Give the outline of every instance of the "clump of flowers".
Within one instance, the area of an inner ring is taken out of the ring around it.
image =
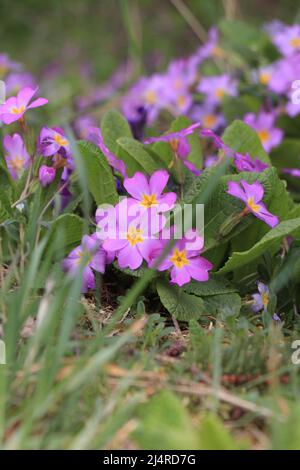
[[[142,214],[137,213],[135,202],[129,200],[126,198],[116,206],[116,230],[115,234],[109,233],[103,244],[103,249],[110,253],[115,251],[120,268],[124,268],[128,267],[133,270],[139,268],[142,264],[144,260],[149,261],[152,251],[157,248],[158,241],[157,236],[164,226],[166,221],[164,217],[155,210],[149,208],[146,212],[142,211]]]
[[[131,197],[127,197],[107,212],[108,220],[104,222],[105,209],[99,208],[96,213],[96,220],[99,231],[99,236],[103,238],[103,249],[110,253],[114,253],[121,269],[128,267],[133,270],[138,269],[144,261],[151,267],[155,267],[160,271],[171,270],[171,282],[182,286],[193,278],[201,282],[208,280],[209,272],[212,268],[212,264],[200,255],[204,242],[203,237],[199,237],[197,231],[191,230],[179,238],[164,259],[160,259],[175,232],[174,227],[166,228],[166,212],[174,208],[177,194],[170,192],[162,193],[166,186],[169,176],[165,170],[157,170],[148,180],[143,174],[138,172],[133,177],[124,179],[124,185]]]

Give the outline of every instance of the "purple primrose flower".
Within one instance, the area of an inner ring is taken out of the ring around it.
[[[252,184],[247,183],[244,179],[239,182],[240,183],[231,181],[228,184],[228,188],[227,193],[243,201],[247,205],[243,212],[246,214],[250,212],[256,217],[263,221],[267,224],[273,228],[278,225],[279,221],[278,217],[270,213],[262,201],[264,194],[264,188],[259,182],[255,182]]]

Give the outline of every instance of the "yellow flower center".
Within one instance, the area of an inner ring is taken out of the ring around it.
[[[174,265],[175,267],[180,269],[181,268],[189,264],[189,262],[186,256],[186,251],[185,249],[181,251],[180,251],[176,248],[173,253],[172,258],[171,256],[170,260]]]
[[[203,123],[204,127],[213,127],[215,124],[216,120],[216,116],[212,114],[206,114],[203,119]]]
[[[289,41],[290,45],[294,48],[299,48],[300,46],[300,37],[295,37],[293,38]]]
[[[140,205],[144,207],[149,208],[158,204],[155,194],[149,194],[151,195],[144,194],[142,199]]]
[[[253,212],[258,212],[260,209],[260,205],[259,205],[254,202],[254,198],[253,197],[249,197],[247,201],[247,205],[250,207]]]
[[[178,78],[177,78],[174,83],[175,90],[176,88],[177,90],[181,88],[182,88],[183,84],[182,80]]]
[[[153,105],[155,104],[157,100],[157,96],[155,92],[156,91],[150,90],[145,93],[144,97],[147,103]]]
[[[180,107],[184,106],[186,103],[186,97],[184,95],[180,95],[179,97],[178,95],[177,101],[177,105]]]
[[[142,235],[142,230],[132,226],[130,227],[129,228],[126,237],[129,242],[131,246],[135,246],[138,243],[140,243],[144,241],[144,239]]]
[[[264,307],[268,307],[267,306],[269,302],[269,296],[267,292],[263,292],[265,293],[261,294],[261,299],[264,306]]]
[[[223,55],[223,51],[220,47],[216,45],[213,49],[212,51],[212,55],[217,58],[221,58]]]
[[[76,260],[76,264],[79,265],[85,266],[89,264],[92,260],[92,255],[91,253],[87,251],[82,251],[82,250],[78,252],[78,256]]]
[[[225,95],[225,91],[224,88],[220,87],[221,88],[217,88],[215,92],[215,96],[220,99],[223,99]]]
[[[18,156],[13,156],[11,160],[11,166],[15,171],[19,170],[23,168],[23,164],[24,162],[22,158]]]
[[[259,80],[261,84],[266,85],[268,84],[271,78],[271,74],[266,72],[261,72],[259,76]]]
[[[262,143],[266,143],[270,138],[270,135],[268,131],[263,129],[263,130],[258,131],[258,135]]]
[[[63,146],[67,145],[68,142],[67,139],[63,138],[60,134],[55,134],[54,136],[54,140],[58,145]]]
[[[24,113],[25,107],[24,105],[21,106],[19,108],[15,107],[14,106],[11,110],[11,112],[14,114],[21,114],[23,111]]]

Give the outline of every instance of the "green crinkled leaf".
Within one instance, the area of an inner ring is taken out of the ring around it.
[[[251,262],[260,256],[267,250],[273,250],[279,247],[280,242],[282,238],[288,235],[293,235],[300,230],[300,217],[295,219],[287,220],[282,222],[276,227],[271,230],[257,243],[248,250],[241,252],[234,252],[231,256],[227,262],[224,267],[219,270],[219,273],[225,273],[230,272]]]
[[[88,184],[88,188],[94,199],[97,205],[106,203],[110,204],[114,204],[118,201],[118,197],[114,177],[111,169],[105,157],[100,150],[93,143],[82,141],[78,143],[82,158],[85,167]]]
[[[132,137],[131,129],[127,121],[117,110],[111,109],[105,113],[102,119],[101,124],[101,130],[104,141],[106,145],[112,153],[117,154],[118,147],[117,140],[121,137]]]
[[[253,129],[243,122],[239,120],[235,120],[225,131],[222,138],[226,145],[232,148],[236,151],[244,154],[249,153],[253,159],[258,158],[262,161],[268,164],[271,164],[270,158],[263,148],[259,138],[257,134]]]
[[[159,280],[156,285],[158,294],[163,305],[172,315],[179,320],[184,321],[188,321],[193,318],[197,319],[201,317],[204,312],[204,304],[203,300],[199,297],[187,293],[181,288],[175,285],[170,285],[169,283]]]
[[[193,280],[181,288],[188,294],[193,294],[202,298],[204,305],[205,314],[214,315],[218,315],[221,313],[225,315],[238,315],[241,308],[241,298],[237,293],[237,289],[227,280],[224,278],[211,276],[207,282],[198,282]]]
[[[205,307],[205,313],[213,316],[221,314],[225,316],[236,316],[240,313],[241,307],[241,297],[236,293],[223,293],[225,294],[207,296],[203,298]]]
[[[135,278],[139,278],[143,276],[147,270],[147,268],[143,266],[137,269],[133,270],[132,270],[128,268],[120,268],[117,261],[116,260],[113,264],[114,268],[118,270],[118,271]]]
[[[185,292],[199,296],[203,297],[224,294],[237,292],[237,289],[226,279],[219,276],[215,277],[211,276],[209,280],[205,282],[200,282],[192,280],[187,284],[182,287]]]
[[[56,237],[59,237],[61,247],[64,246],[66,252],[73,248],[76,244],[80,243],[84,230],[84,223],[83,219],[78,216],[74,214],[62,214],[55,220],[51,223],[50,228],[51,232],[50,236],[50,240],[52,240]]]
[[[117,141],[119,148],[117,153],[118,157],[122,159],[125,163],[128,176],[132,176],[136,171],[140,171],[145,172],[150,175],[155,171],[160,168],[161,168],[161,164],[157,163],[149,153],[145,149],[143,145],[135,139],[127,137],[120,137]]]

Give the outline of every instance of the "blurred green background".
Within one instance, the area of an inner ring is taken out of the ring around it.
[[[1,0],[0,5],[1,26],[0,30],[1,52],[8,52],[13,59],[24,63],[27,70],[37,74],[51,64],[55,66],[63,65],[67,67],[68,73],[78,73],[77,66],[91,65],[95,78],[100,81],[107,78],[128,56],[134,56],[143,71],[162,68],[171,58],[189,54],[199,46],[199,40],[173,3],[184,3],[195,16],[199,24],[206,30],[222,17],[236,17],[258,25],[275,18],[288,22],[296,21],[300,8],[299,2],[292,0],[279,1],[269,0],[187,0],[183,1],[161,0],[49,0],[45,2],[38,0]]]

